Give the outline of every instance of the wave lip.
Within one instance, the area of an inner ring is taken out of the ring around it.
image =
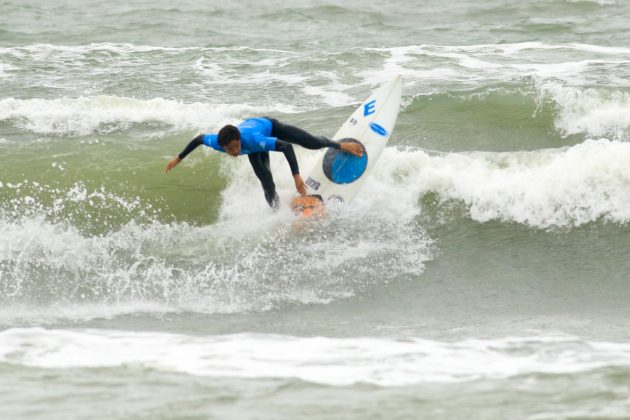
[[[538,89],[540,93],[539,101],[550,99],[556,106],[558,113],[555,123],[556,128],[564,135],[583,134],[594,137],[609,136],[616,139],[627,141],[630,137],[630,93],[626,90],[585,88],[575,87],[552,81],[547,81],[539,84]]]
[[[50,330],[39,328],[11,328],[0,333],[0,361],[9,364],[51,369],[124,367],[135,366],[162,371],[223,378],[263,378],[294,379],[327,385],[342,386],[357,384],[371,384],[384,387],[403,386],[424,383],[452,383],[488,379],[500,379],[529,374],[570,374],[614,367],[630,368],[630,344],[587,341],[571,336],[512,337],[500,339],[469,339],[451,343],[417,338],[348,338],[302,337],[250,333],[210,336],[191,336],[178,334],[95,330]]]
[[[623,224],[630,222],[630,165],[630,143],[601,139],[588,141],[569,148],[540,150],[529,152],[492,153],[488,152],[430,154],[417,150],[386,149],[384,158],[376,169],[379,178],[392,185],[396,185],[396,177],[403,177],[405,188],[400,194],[411,195],[421,199],[427,194],[436,194],[439,208],[448,211],[450,203],[456,202],[464,204],[469,217],[478,222],[498,221],[520,223],[534,228],[575,227],[599,221]]]

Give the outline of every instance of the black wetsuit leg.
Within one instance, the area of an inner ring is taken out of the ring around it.
[[[261,182],[264,192],[265,198],[271,208],[275,211],[279,209],[279,198],[276,192],[275,185],[270,168],[270,160],[268,152],[260,152],[248,154],[248,158],[257,177]]]
[[[341,148],[339,142],[334,141],[322,136],[314,136],[302,129],[288,124],[282,123],[276,119],[268,118],[272,123],[272,127],[271,136],[277,138],[286,142],[296,144],[308,149],[314,150],[329,147],[337,149]]]

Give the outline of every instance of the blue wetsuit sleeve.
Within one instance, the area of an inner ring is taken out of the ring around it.
[[[277,140],[275,146],[275,151],[279,151],[283,153],[289,164],[291,171],[293,175],[299,174],[299,169],[297,160],[292,144],[279,140]]]
[[[272,137],[260,135],[256,137],[256,140],[262,148],[263,150],[261,151],[277,151],[276,147],[278,140],[276,137]]]
[[[192,140],[189,143],[183,151],[178,155],[180,159],[184,159],[184,158],[198,147],[203,144],[204,144],[203,141],[204,135],[200,134]]]

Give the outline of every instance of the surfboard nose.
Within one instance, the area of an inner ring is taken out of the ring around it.
[[[402,76],[399,74],[398,74],[391,78],[387,84],[388,85],[395,85],[397,84],[401,85],[402,83]]]

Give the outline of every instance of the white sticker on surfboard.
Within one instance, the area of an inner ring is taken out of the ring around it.
[[[358,141],[364,148],[364,155],[360,158],[333,148],[324,149],[316,164],[305,181],[309,194],[319,194],[327,204],[338,204],[351,202],[374,166],[387,143],[393,130],[399,112],[401,97],[401,76],[397,76],[373,93],[348,119],[337,132],[333,139],[339,141]]]

